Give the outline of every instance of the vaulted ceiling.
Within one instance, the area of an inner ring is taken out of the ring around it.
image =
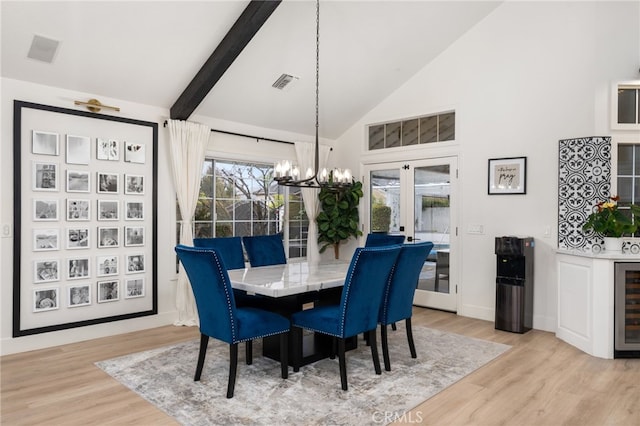
[[[247,0],[221,1],[57,1],[31,2],[2,0],[2,76],[170,109],[249,4]],[[326,138],[337,138],[354,123],[497,7],[501,1],[323,1],[320,6],[320,135]],[[194,110],[193,114],[257,126],[304,134],[313,133],[315,118],[315,1],[283,0]],[[46,63],[26,57],[34,35],[60,40],[60,44],[52,62]],[[271,86],[283,72],[298,77],[285,91]]]

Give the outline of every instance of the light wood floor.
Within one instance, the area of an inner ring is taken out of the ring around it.
[[[531,331],[522,335],[495,330],[492,322],[470,319],[439,311],[415,308],[413,320],[415,324],[514,346],[507,353],[421,404],[400,420],[405,424],[469,425],[640,425],[640,359],[626,360],[603,360],[589,356],[556,338],[552,333]],[[197,338],[197,328],[167,326],[161,328],[3,357],[0,361],[1,387],[0,424],[5,425],[80,425],[95,424],[176,425],[175,421],[94,366],[94,362]],[[401,413],[387,413],[391,419]]]

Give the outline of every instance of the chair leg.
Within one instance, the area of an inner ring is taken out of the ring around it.
[[[381,342],[383,354],[383,359],[384,363],[385,371],[390,371],[390,362],[388,346],[387,326],[381,323]]]
[[[391,324],[392,330],[396,331],[397,329],[396,323],[395,322]]]
[[[230,344],[230,354],[229,373],[227,393],[227,398],[232,398],[234,394],[235,383],[237,370],[238,346],[237,342],[236,344]]]
[[[288,378],[288,345],[289,333],[282,333],[280,336],[280,347],[281,369],[281,376],[284,380]]]
[[[247,365],[251,365],[252,363],[252,340],[249,340],[245,342],[245,350],[246,354],[245,356]]]
[[[346,367],[345,352],[345,338],[339,338],[338,343],[338,351],[339,363],[341,382],[342,390],[346,391],[348,390],[347,379]]]
[[[417,358],[417,357],[412,331],[411,322],[411,318],[407,318],[405,321],[406,325],[406,329],[409,346],[412,358]]]
[[[208,342],[210,337],[204,334],[201,334],[199,354],[197,364],[196,372],[194,377],[194,381],[199,381],[201,376],[202,371],[206,354]]]
[[[293,366],[293,372],[299,372],[302,359],[302,328],[294,326],[291,326],[290,331],[292,338],[292,345],[294,346],[292,350],[293,358],[292,362]]]
[[[371,350],[375,371],[376,375],[381,375],[381,371],[377,347],[376,338],[376,327],[368,332],[370,342]]]

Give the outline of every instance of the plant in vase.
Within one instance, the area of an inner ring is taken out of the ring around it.
[[[618,209],[619,196],[612,196],[609,201],[600,202],[594,207],[594,211],[590,214],[583,226],[584,231],[592,230],[602,235],[605,239],[605,244],[608,238],[620,239],[625,234],[632,234],[636,232],[639,226],[640,212],[640,208],[632,203],[627,213]]]

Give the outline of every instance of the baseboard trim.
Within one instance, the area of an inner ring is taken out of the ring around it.
[[[170,325],[178,318],[177,311],[173,311],[154,315],[127,320],[105,323],[41,334],[25,336],[14,338],[5,338],[0,341],[0,355],[7,355],[52,347],[94,339],[128,333],[130,332]]]

